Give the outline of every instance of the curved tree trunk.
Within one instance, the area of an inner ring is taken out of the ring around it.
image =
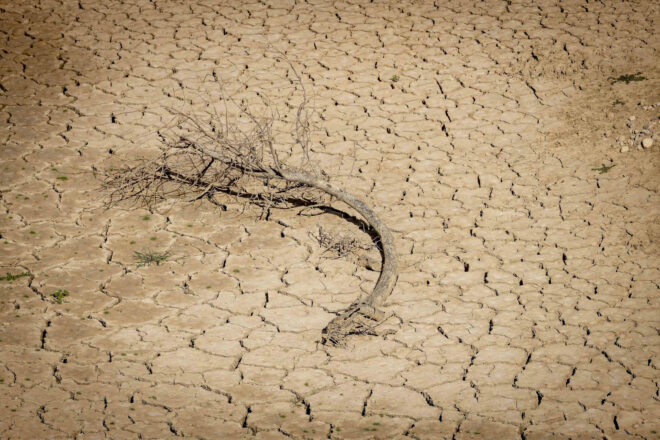
[[[269,141],[270,148],[274,162],[274,167],[261,165],[253,168],[248,168],[233,162],[213,149],[200,145],[192,145],[207,156],[231,166],[238,168],[258,179],[280,179],[293,183],[298,183],[310,188],[316,188],[347,204],[358,212],[376,232],[380,239],[382,254],[382,261],[381,272],[372,292],[363,299],[358,298],[353,304],[330,322],[323,331],[323,343],[341,344],[347,335],[354,334],[376,334],[373,327],[385,316],[377,308],[392,291],[397,279],[397,260],[396,249],[392,234],[378,216],[366,203],[344,190],[312,174],[299,170],[293,170],[282,167]]]
[[[380,238],[382,253],[382,266],[380,275],[372,292],[362,300],[358,299],[347,309],[329,323],[323,331],[324,336],[323,343],[340,344],[348,334],[373,334],[374,321],[380,320],[384,315],[376,309],[393,290],[397,277],[397,260],[396,249],[392,234],[378,216],[366,203],[340,188],[328,182],[306,173],[298,171],[290,171],[281,169],[276,172],[283,179],[290,182],[298,183],[321,190],[350,206],[358,212],[376,232]]]
[[[223,172],[229,169],[235,170],[251,178],[263,181],[267,185],[272,178],[317,189],[345,203],[357,211],[373,229],[379,237],[382,251],[382,263],[381,272],[372,292],[364,298],[359,298],[348,308],[332,320],[323,331],[323,343],[341,344],[348,334],[376,334],[373,330],[384,314],[376,309],[393,290],[397,277],[397,261],[396,250],[391,232],[374,211],[364,202],[342,189],[312,174],[298,169],[292,170],[281,166],[270,141],[268,143],[273,159],[273,165],[264,164],[261,159],[249,163],[250,156],[243,157],[241,150],[231,151],[232,156],[183,137],[179,137],[171,147],[171,151],[157,160],[122,170],[106,179],[106,188],[113,188],[118,201],[133,197],[146,199],[148,203],[154,200],[147,198],[149,191],[158,191],[159,186],[153,183],[165,179],[172,179],[182,185],[204,186],[207,190],[217,186],[212,182],[204,182],[203,177],[214,160],[226,167]],[[178,157],[186,153],[186,149],[190,149],[203,158],[202,163],[208,158],[213,160],[194,175],[187,175],[169,167],[167,161],[169,157]],[[220,183],[217,189],[226,190],[234,181]]]

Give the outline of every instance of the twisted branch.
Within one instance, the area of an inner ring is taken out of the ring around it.
[[[373,328],[384,316],[377,308],[391,292],[396,282],[397,274],[396,250],[392,234],[376,213],[362,200],[328,181],[324,172],[319,172],[311,158],[309,114],[307,108],[307,95],[299,75],[290,63],[288,64],[295,77],[294,83],[302,93],[302,101],[297,108],[293,132],[296,144],[302,151],[302,164],[296,168],[281,161],[274,144],[272,130],[276,112],[257,117],[244,102],[236,102],[232,96],[223,95],[225,114],[210,115],[208,122],[173,109],[167,109],[176,119],[175,129],[158,132],[162,141],[161,152],[157,157],[143,160],[135,165],[112,170],[105,175],[104,188],[109,193],[108,206],[127,200],[143,205],[152,205],[166,198],[194,193],[199,198],[219,191],[237,197],[247,198],[250,202],[263,207],[291,207],[293,201],[311,204],[328,203],[328,198],[334,198],[348,205],[361,215],[379,238],[382,256],[381,272],[372,293],[358,300],[332,320],[323,331],[323,343],[341,344],[349,334],[374,334]],[[263,94],[257,94],[271,111],[270,103]],[[234,110],[234,116],[230,115],[230,108]]]

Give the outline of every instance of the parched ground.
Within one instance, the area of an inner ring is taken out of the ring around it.
[[[0,438],[5,439],[285,439],[660,439],[659,160],[660,69],[658,28],[660,9],[655,1],[292,1],[1,1],[0,16],[0,273],[15,275],[0,279]],[[379,257],[375,248],[337,259],[314,239],[319,227],[336,236],[347,233],[369,244],[360,228],[332,213],[272,211],[267,217],[224,199],[168,202],[150,211],[125,207],[104,210],[99,177],[112,164],[126,162],[157,145],[156,130],[168,122],[162,107],[173,106],[185,112],[203,111],[214,93],[212,76],[239,78],[269,93],[276,104],[296,101],[281,83],[288,69],[271,54],[280,50],[300,71],[319,116],[313,146],[325,169],[338,174],[336,181],[367,200],[393,229],[400,258],[399,282],[383,309],[392,316],[382,325],[394,334],[352,337],[344,348],[322,346],[319,332],[336,313],[372,287],[378,273],[362,262]],[[168,253],[166,263],[139,266],[135,252]]]

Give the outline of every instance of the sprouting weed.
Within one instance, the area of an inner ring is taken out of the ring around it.
[[[154,262],[157,266],[162,262],[166,261],[170,254],[171,253],[167,252],[161,253],[149,250],[144,251],[146,252],[141,252],[135,251],[135,259],[138,267],[148,266]]]
[[[64,297],[70,296],[68,290],[64,289],[58,289],[56,292],[52,293],[53,298],[54,297],[58,304],[62,304]]]
[[[642,76],[641,73],[642,72],[638,72],[634,74],[625,74],[615,78],[610,78],[610,84],[614,84],[618,82],[625,82],[627,85],[631,82],[637,82],[641,81],[646,80],[646,77]]]
[[[11,282],[15,280],[19,279],[23,277],[30,277],[32,274],[29,272],[25,272],[18,274],[14,275],[8,272],[7,272],[5,277],[0,277],[0,281],[7,281]]]

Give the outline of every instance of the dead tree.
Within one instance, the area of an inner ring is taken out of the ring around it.
[[[200,118],[174,109],[168,109],[176,121],[169,129],[159,131],[161,143],[158,155],[149,159],[136,160],[137,164],[113,169],[105,174],[104,188],[108,193],[108,207],[127,199],[147,206],[169,197],[192,193],[198,198],[221,192],[267,208],[327,204],[333,199],[343,202],[359,213],[377,236],[382,258],[381,272],[372,293],[356,301],[332,320],[323,331],[323,342],[334,345],[342,343],[346,336],[353,334],[375,334],[375,327],[384,318],[378,307],[392,291],[397,279],[397,254],[392,234],[376,213],[362,200],[330,182],[329,176],[314,163],[310,146],[310,113],[307,95],[301,78],[289,62],[290,81],[301,94],[301,101],[295,110],[295,121],[292,129],[301,164],[294,166],[291,151],[285,161],[274,144],[273,125],[280,115],[263,94],[258,93],[263,110],[257,113],[246,103],[222,92],[223,112],[210,111]]]

